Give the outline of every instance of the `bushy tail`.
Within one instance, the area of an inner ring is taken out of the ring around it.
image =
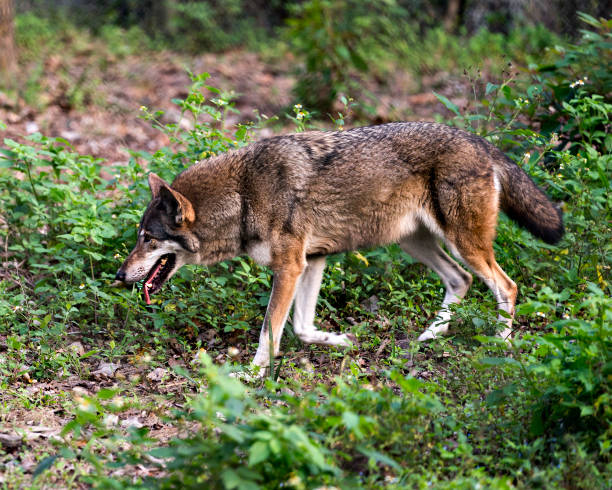
[[[501,194],[500,205],[502,209],[511,219],[537,237],[550,244],[555,244],[562,238],[564,231],[562,212],[559,207],[552,203],[541,189],[537,187],[526,173],[500,151],[502,157],[496,161],[496,174],[501,186]]]

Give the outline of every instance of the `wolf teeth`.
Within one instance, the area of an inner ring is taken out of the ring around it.
[[[167,258],[162,258],[161,261],[161,265],[165,265],[166,261],[167,263]]]
[[[152,287],[152,283],[146,283],[145,286],[148,290],[149,289]]]

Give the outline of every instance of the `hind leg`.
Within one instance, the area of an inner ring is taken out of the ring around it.
[[[497,263],[495,259],[492,243],[486,245],[482,243],[466,242],[457,244],[457,252],[466,264],[488,287],[493,293],[496,299],[499,309],[505,311],[508,315],[498,317],[500,322],[506,323],[506,328],[498,334],[503,339],[508,340],[512,332],[512,318],[514,314],[515,305],[517,294],[517,286],[506,274]]]
[[[316,304],[320,289],[324,269],[326,264],[325,256],[307,258],[307,265],[299,280],[296,295],[294,300],[293,321],[293,327],[296,334],[303,342],[309,344],[313,343],[318,344],[341,346],[348,346],[352,344],[354,340],[353,336],[349,334],[340,334],[327,332],[319,330],[315,327],[314,323]]]
[[[458,265],[441,247],[437,237],[424,227],[420,227],[415,233],[401,240],[400,245],[403,250],[417,260],[431,268],[441,279],[446,289],[445,296],[440,310],[434,322],[419,336],[418,340],[423,341],[435,338],[448,332],[448,325],[450,318],[450,312],[447,307],[453,303],[458,303],[466,294],[472,282],[472,276]]]

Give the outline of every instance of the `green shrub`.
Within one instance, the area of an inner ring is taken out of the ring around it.
[[[487,394],[487,406],[515,412],[515,419],[530,422],[517,438],[529,440],[533,448],[531,457],[543,464],[557,464],[564,475],[573,473],[572,481],[582,488],[606,486],[609,482],[612,413],[609,409],[611,356],[610,307],[611,284],[608,279],[612,257],[612,233],[607,225],[612,207],[612,136],[609,131],[610,94],[597,92],[598,83],[590,84],[590,77],[577,84],[576,69],[590,64],[589,70],[597,73],[602,65],[598,59],[610,46],[603,35],[586,32],[581,44],[566,48],[572,55],[556,61],[545,71],[531,79],[511,78],[496,84],[488,82],[473,112],[465,112],[443,96],[437,97],[454,114],[453,123],[476,132],[508,150],[525,170],[556,200],[563,201],[566,236],[557,249],[542,244],[502,218],[498,230],[497,259],[512,278],[517,276],[523,299],[517,306],[517,324],[531,324],[523,338],[515,341],[513,358],[488,356],[480,360],[486,369],[495,369],[507,379]],[[465,302],[458,306],[455,321],[485,318],[476,306]],[[498,341],[479,337],[485,346],[498,347]],[[574,466],[566,462],[569,454],[581,454]],[[542,449],[554,440],[554,450],[549,452]],[[592,21],[600,28],[607,26],[607,21]],[[530,285],[531,277],[538,277],[538,286]],[[580,52],[580,64],[571,61],[576,54]]]
[[[576,318],[561,319],[549,324],[553,331],[536,339],[536,354],[541,361],[532,363],[530,370],[536,379],[543,380],[537,398],[537,406],[532,422],[532,431],[539,436],[546,430],[559,437],[572,432],[586,435],[589,439],[589,447],[610,456],[612,437],[612,411],[610,404],[612,391],[612,299],[594,284],[590,283],[589,290],[581,304],[575,305],[571,315]],[[592,447],[597,442],[600,447]]]
[[[353,375],[339,381],[330,393],[327,385],[320,385],[310,392],[294,392],[269,380],[264,390],[249,393],[243,383],[227,376],[227,369],[216,366],[206,354],[199,354],[205,393],[195,396],[184,409],[175,411],[171,419],[174,424],[191,428],[189,437],[173,440],[166,446],[143,451],[143,447],[155,442],[143,431],[134,431],[126,437],[104,428],[105,414],[117,412],[116,393],[106,389],[94,397],[80,399],[76,408],[76,417],[64,430],[64,434],[72,433],[78,437],[95,429],[96,438],[90,445],[122,446],[122,440],[129,441],[134,448],[113,454],[113,468],[131,464],[157,465],[167,473],[166,477],[146,479],[132,485],[139,488],[233,488],[244,489],[290,487],[317,488],[325,484],[337,484],[344,488],[360,486],[366,482],[382,482],[376,469],[383,466],[400,475],[406,465],[416,464],[423,459],[422,451],[434,438],[429,432],[443,408],[433,392],[435,386],[423,383],[394,369],[388,375],[389,386],[372,388],[356,366],[351,367]],[[107,477],[102,461],[97,459],[98,475],[90,479],[102,488],[124,486],[127,482]],[[363,466],[359,479],[349,473],[356,464]],[[419,441],[407,450],[406,437]],[[86,457],[96,459],[87,448]],[[386,416],[392,410],[396,417]],[[285,393],[275,394],[282,387]],[[385,447],[382,453],[376,447]]]
[[[220,2],[203,1],[179,2],[168,2],[169,15],[168,30],[173,40],[172,42],[177,48],[193,52],[199,52],[203,50],[217,52],[246,43],[257,35],[255,21],[245,15],[245,2],[241,0],[231,0]]]
[[[21,336],[18,340],[31,347],[41,344],[43,356],[28,367],[31,375],[46,378],[53,376],[68,362],[55,352],[57,346],[66,340],[67,331],[74,328],[88,339],[104,333],[112,336],[118,324],[126,328],[132,349],[138,349],[137,334],[149,324],[156,327],[154,337],[168,335],[163,325],[187,326],[197,331],[199,325],[227,325],[227,317],[233,318],[230,329],[247,329],[247,320],[260,315],[260,296],[264,295],[259,284],[269,285],[269,274],[256,273],[242,286],[242,280],[252,269],[245,259],[237,259],[237,271],[219,279],[215,275],[192,282],[193,272],[186,270],[172,284],[181,290],[205,291],[211,306],[216,304],[219,309],[208,314],[198,324],[193,321],[202,299],[170,305],[162,294],[151,310],[143,308],[137,290],[110,289],[109,284],[133,240],[142,210],[150,198],[142,160],[147,160],[147,166],[169,180],[193,161],[244,143],[248,138],[248,129],[245,125],[232,132],[223,128],[222,122],[228,111],[233,110],[231,98],[213,87],[208,87],[214,97],[207,99],[202,92],[207,75],[195,76],[191,92],[185,100],[178,101],[184,118],[191,117],[189,130],[181,129],[178,123],[162,127],[156,120],[161,114],[144,111],[144,117],[168,132],[177,150],[165,148],[152,155],[142,153],[134,155],[126,166],[103,166],[101,160],[74,153],[65,140],[33,134],[23,144],[6,138],[0,161],[0,198],[3,204],[2,215],[6,225],[0,228],[0,241],[8,252],[8,258],[19,265],[3,277],[6,294],[0,295],[0,333],[14,332]],[[226,308],[227,296],[224,286],[239,285],[241,292],[233,297],[235,307],[229,314]],[[234,270],[234,265],[220,264],[218,271]],[[48,356],[47,369],[37,367]]]
[[[505,35],[498,32],[492,32],[484,28],[470,35],[464,33],[451,34],[439,25],[424,30],[415,22],[407,21],[394,26],[393,43],[391,49],[399,65],[408,67],[418,80],[425,74],[444,72],[454,73],[477,68],[493,71],[506,65],[511,60],[514,64],[524,65],[541,62],[546,55],[549,48],[561,42],[558,36],[540,25],[517,28]]]
[[[284,36],[294,53],[304,64],[300,69],[294,92],[298,101],[322,114],[330,113],[333,103],[341,92],[349,92],[359,83],[352,78],[359,73],[367,73],[374,58],[391,43],[390,28],[394,16],[402,13],[393,0],[373,3],[356,0],[310,0],[292,6],[292,18],[288,19]]]
[[[544,88],[540,95],[542,99],[533,118],[535,122],[540,124],[542,132],[548,135],[555,133],[559,134],[561,145],[567,141],[574,141],[587,134],[583,129],[585,124],[590,125],[588,133],[593,136],[601,136],[609,119],[612,81],[612,19],[596,19],[586,14],[580,14],[580,19],[591,28],[584,29],[579,43],[575,44],[557,45],[555,49],[557,56],[554,61],[534,66],[533,80]],[[591,112],[592,108],[587,105],[594,95],[598,100],[594,102],[596,106],[608,105],[604,113]],[[574,111],[567,112],[568,103],[575,98],[582,98],[584,102],[580,105],[570,104]]]

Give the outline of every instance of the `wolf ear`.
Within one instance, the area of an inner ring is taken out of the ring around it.
[[[153,199],[161,199],[161,204],[169,215],[174,217],[174,221],[178,225],[185,223],[192,223],[195,219],[195,213],[191,202],[179,192],[173,189],[165,181],[152,172],[149,176],[149,184],[152,194]]]
[[[169,187],[169,184],[167,183],[157,175],[154,173],[150,173],[148,177],[148,181],[152,196],[153,199],[160,197],[160,192],[161,188],[165,187]]]

